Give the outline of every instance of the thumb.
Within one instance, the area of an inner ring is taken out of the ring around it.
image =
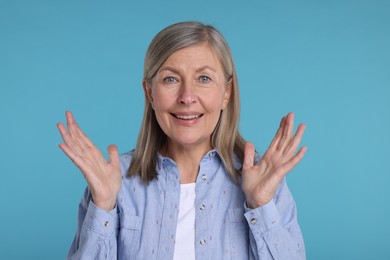
[[[244,151],[244,155],[243,168],[249,168],[254,166],[254,159],[255,151],[253,143],[248,142],[245,144]]]
[[[119,157],[118,150],[117,146],[112,144],[113,145],[109,145],[107,149],[109,158],[109,162],[112,164],[117,165],[119,165]]]

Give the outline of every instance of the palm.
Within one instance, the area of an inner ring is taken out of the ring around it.
[[[283,117],[278,130],[270,146],[260,161],[256,165],[254,162],[254,156],[255,152],[253,144],[249,143],[245,144],[245,150],[242,177],[242,187],[247,199],[247,205],[252,208],[255,208],[263,205],[269,202],[273,197],[280,183],[284,177],[303,157],[307,147],[302,147],[296,154],[296,150],[301,140],[304,131],[305,125],[300,125],[297,130],[296,134],[292,136],[294,122],[293,113],[289,113],[286,117]]]
[[[81,130],[74,119],[71,112],[66,113],[68,132],[62,123],[57,124],[64,143],[59,145],[59,146],[81,171],[85,178],[91,191],[93,200],[96,205],[106,210],[112,209],[115,205],[117,195],[121,187],[121,171],[117,147],[111,144],[108,148],[109,161],[106,160],[100,151]]]

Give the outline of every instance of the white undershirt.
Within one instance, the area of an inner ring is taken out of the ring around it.
[[[181,184],[180,200],[178,220],[176,232],[174,255],[173,260],[180,260],[184,259],[189,260],[195,260],[195,195],[195,183],[191,183],[187,184]]]

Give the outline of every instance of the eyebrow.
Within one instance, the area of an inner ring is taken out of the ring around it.
[[[167,70],[173,72],[177,74],[180,74],[180,72],[176,69],[174,67],[168,66],[166,66],[162,68],[158,71],[162,71]],[[198,73],[205,70],[210,70],[214,72],[215,72],[217,71],[213,68],[207,65],[201,67],[197,69],[196,70],[197,74]]]
[[[170,66],[167,66],[162,68],[158,71],[162,71],[166,70],[171,71],[177,74],[179,74],[179,71],[174,68]]]
[[[200,72],[206,70],[210,70],[214,72],[216,72],[216,70],[215,69],[211,67],[206,65],[207,66],[203,66],[197,69],[196,72]]]

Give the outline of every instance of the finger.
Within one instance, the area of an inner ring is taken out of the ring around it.
[[[116,145],[109,145],[107,151],[108,149],[109,163],[110,163],[114,165],[119,165],[119,156],[118,149]]]
[[[245,144],[244,151],[244,155],[243,168],[249,168],[254,166],[254,159],[255,151],[254,146],[252,143],[248,142]]]
[[[65,144],[75,152],[77,152],[77,154],[80,154],[81,152],[80,148],[77,147],[74,143],[71,137],[66,129],[66,128],[62,123],[58,123],[57,126],[60,132],[60,134]]]
[[[70,135],[74,135],[75,133],[75,127],[77,127],[76,122],[75,124],[75,120],[71,111],[67,111],[65,112],[67,125],[68,126],[68,130],[70,134]]]
[[[282,170],[279,174],[283,175],[284,176],[289,172],[303,159],[304,155],[307,150],[307,148],[306,146],[302,146],[297,153],[292,159],[287,162],[282,166]]]
[[[304,132],[306,128],[306,125],[304,124],[300,124],[298,127],[296,132],[294,136],[289,145],[288,149],[286,149],[288,155],[289,154],[293,154],[296,150],[300,143],[303,136]]]
[[[278,129],[269,147],[271,149],[275,149],[277,147],[281,137],[285,123],[286,116],[283,116],[280,122],[279,128]]]
[[[66,135],[68,135],[67,131],[65,127],[62,123],[57,123],[57,127],[64,142],[66,143],[66,142],[68,138],[68,136]]]
[[[73,127],[72,130],[73,130],[75,135],[84,143],[85,143],[86,146],[90,147],[94,147],[94,145],[93,143],[88,137],[82,130],[79,126],[77,122],[74,118],[73,114],[69,111],[67,113],[71,122]]]
[[[278,145],[277,150],[280,150],[284,149],[284,148],[289,141],[291,137],[293,131],[294,123],[294,113],[290,112],[286,117],[282,135],[281,139]]]
[[[83,150],[87,147],[86,143],[82,139],[79,133],[79,128],[77,123],[74,118],[73,114],[69,111],[66,111],[66,117],[68,129],[70,135],[73,140],[73,143],[78,146],[81,150]]]
[[[92,142],[83,132],[78,125],[76,120],[74,118],[73,114],[69,111],[67,111],[66,114],[68,126],[68,131],[69,129],[70,134],[74,141],[72,142],[75,143],[80,149],[81,150],[85,150],[91,148],[96,148],[94,144]]]

